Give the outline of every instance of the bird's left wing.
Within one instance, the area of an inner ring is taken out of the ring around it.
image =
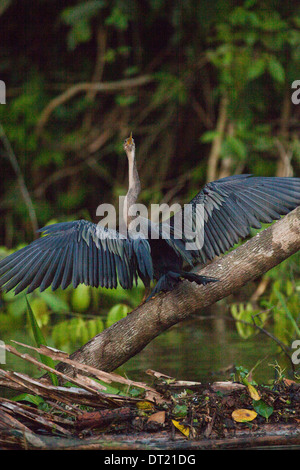
[[[116,288],[118,283],[125,289],[131,289],[138,275],[137,268],[152,279],[152,262],[149,250],[146,245],[146,241],[137,242],[123,236],[118,232],[84,220],[72,222],[60,223],[47,226],[39,230],[44,235],[25,247],[19,250],[0,261],[0,287],[7,292],[14,289],[16,294],[27,288],[28,293],[39,287],[42,291],[51,285],[53,291],[59,287],[64,289],[72,283],[74,288],[81,283],[96,287]]]
[[[261,228],[261,223],[271,223],[300,205],[300,178],[288,177],[257,177],[250,175],[234,175],[207,184],[189,203],[193,210],[193,218],[197,213],[201,219],[199,225],[202,231],[201,244],[193,253],[197,261],[205,262],[227,251],[242,238],[247,237],[250,233],[251,228]]]

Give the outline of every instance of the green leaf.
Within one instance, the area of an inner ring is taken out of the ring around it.
[[[106,19],[105,24],[107,25],[111,25],[115,26],[115,28],[120,30],[123,31],[127,29],[128,27],[128,17],[126,14],[122,12],[120,8],[116,7],[114,7],[112,11],[110,16]]]
[[[68,35],[67,39],[68,43],[68,47],[70,50],[74,50],[78,44],[86,42],[91,38],[91,27],[89,23],[89,22],[84,19],[84,20],[79,21],[71,30]]]
[[[125,107],[130,105],[136,102],[137,100],[137,96],[135,95],[116,95],[115,100],[118,105],[122,107]]]
[[[83,18],[88,19],[94,16],[98,12],[100,8],[107,6],[103,0],[93,0],[89,1],[82,2],[75,6],[68,7],[63,10],[61,14],[61,18],[64,23],[70,25],[76,25],[77,22],[82,20]]]
[[[222,145],[222,156],[228,157],[233,156],[237,157],[237,158],[242,160],[246,158],[247,154],[247,149],[243,141],[236,137],[232,136],[227,136]]]
[[[246,10],[242,7],[236,7],[229,16],[229,20],[231,24],[236,25],[242,25],[246,24],[247,18],[247,10]]]
[[[7,302],[7,311],[9,315],[15,319],[22,316],[26,311],[27,308],[26,303],[25,297],[22,292],[13,297],[14,293],[12,291],[7,293],[3,293],[2,296],[5,302]]]
[[[271,416],[274,410],[273,407],[267,404],[262,400],[255,401],[254,399],[253,403],[253,407],[256,412],[263,417],[267,419]]]
[[[268,69],[271,76],[274,80],[281,83],[284,82],[285,76],[285,71],[283,67],[279,61],[277,60],[275,56],[270,56],[268,62]]]
[[[124,75],[129,77],[130,76],[134,75],[139,73],[140,70],[138,66],[130,66],[132,67],[127,67],[124,72]]]
[[[200,142],[207,143],[212,142],[216,137],[220,135],[220,133],[219,132],[214,130],[215,131],[208,131],[203,134],[200,139],[202,141]]]
[[[43,299],[51,310],[54,312],[62,313],[60,312],[64,311],[69,311],[69,306],[67,302],[66,302],[57,295],[54,295],[56,294],[49,292],[45,291],[39,294],[39,296],[43,298]]]
[[[266,68],[266,62],[265,58],[261,57],[251,63],[250,64],[248,70],[248,78],[249,80],[253,80],[257,78],[263,74]]]
[[[29,319],[33,333],[37,346],[38,348],[42,345],[47,346],[47,345],[46,341],[41,331],[35,318],[34,314],[28,301],[26,296],[27,308],[27,310]],[[55,367],[54,361],[49,357],[40,354],[40,358],[43,363],[44,364],[54,369]],[[51,379],[52,384],[57,386],[58,384],[58,380],[56,375],[50,372],[48,372],[49,375]]]
[[[79,284],[76,289],[73,290],[71,297],[71,304],[74,312],[81,312],[85,311],[89,307],[91,300],[91,290],[90,286],[87,286],[83,284]]]
[[[117,55],[115,50],[109,47],[104,55],[104,61],[106,61],[108,63],[113,63],[116,59],[116,57]]]
[[[277,297],[279,300],[287,316],[290,320],[298,336],[300,337],[300,330],[294,318],[285,301],[284,298],[280,292],[276,290],[275,292]]]
[[[107,327],[111,326],[114,323],[127,316],[127,315],[131,310],[131,309],[128,305],[124,304],[118,304],[113,307],[110,310],[107,317]]]
[[[88,335],[88,339],[89,339],[95,336],[99,333],[104,330],[104,326],[103,322],[101,318],[96,318],[94,319],[88,320],[86,323],[86,327]]]
[[[11,399],[11,400],[16,401],[26,401],[35,405],[38,407],[41,405],[43,405],[45,402],[43,398],[37,395],[27,394],[28,393],[24,393],[12,398]]]
[[[185,417],[187,415],[188,409],[186,405],[181,405],[177,404],[173,409],[173,413],[177,418],[181,417]]]

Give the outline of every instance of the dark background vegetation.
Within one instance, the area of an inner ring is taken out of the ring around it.
[[[246,0],[242,1],[180,0],[90,0],[86,1],[38,0],[3,0],[0,6],[0,77],[7,85],[7,104],[0,106],[1,141],[0,240],[3,253],[29,242],[36,236],[36,229],[50,222],[83,218],[97,222],[96,207],[103,202],[118,203],[118,196],[127,192],[127,161],[122,148],[123,140],[132,130],[137,147],[138,166],[142,182],[140,201],[146,204],[164,202],[188,202],[207,181],[236,173],[250,173],[267,176],[300,176],[299,106],[292,104],[292,82],[300,78],[300,10],[295,2]],[[277,324],[282,339],[289,340],[296,335],[299,312],[299,260],[296,256],[250,286],[243,298],[237,296],[229,301],[240,302],[231,309],[235,316],[271,309],[276,327],[276,312],[285,325]],[[119,301],[117,313],[123,315],[140,300],[140,296],[116,292],[99,296],[89,288],[85,305],[70,304],[73,293],[41,296],[33,293],[32,302],[41,302],[35,311],[41,324],[49,323],[49,310],[73,309],[77,311],[104,308]],[[14,323],[25,312],[24,298],[17,300],[9,295],[3,296],[2,325],[9,325],[9,317],[14,311]],[[90,336],[104,326],[90,323]],[[66,322],[59,332],[67,344]],[[76,331],[86,331],[87,324],[80,318],[84,328],[80,330],[76,316]],[[77,296],[82,301],[87,292],[84,286]],[[100,92],[92,86],[98,83],[105,84]]]

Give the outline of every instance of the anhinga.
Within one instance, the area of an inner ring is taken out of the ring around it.
[[[54,290],[60,287],[64,289],[71,284],[75,288],[81,283],[96,287],[116,288],[118,283],[125,289],[131,289],[139,276],[148,290],[153,279],[157,281],[150,297],[162,291],[171,290],[183,278],[203,285],[217,280],[182,270],[184,264],[205,263],[228,250],[241,239],[249,236],[251,228],[261,228],[261,223],[270,223],[300,205],[300,178],[286,177],[257,177],[250,175],[235,175],[209,183],[188,203],[192,209],[191,218],[197,214],[197,205],[202,208],[203,243],[196,249],[188,250],[184,238],[180,239],[174,236],[174,216],[168,221],[171,228],[171,237],[163,237],[163,223],[153,224],[147,219],[141,218],[143,227],[140,235],[132,234],[129,228],[125,235],[115,230],[83,220],[54,224],[40,229],[44,236],[0,261],[0,287],[7,292],[14,288],[16,294],[27,288],[27,294],[38,288],[42,291],[50,286]],[[140,182],[136,165],[134,142],[131,135],[124,143],[124,149],[127,155],[129,170],[129,187],[125,199],[123,216],[128,227],[134,218],[129,209],[136,203],[140,190]],[[153,225],[157,236],[153,238],[150,233]]]

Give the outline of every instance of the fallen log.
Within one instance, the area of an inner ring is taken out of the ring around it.
[[[136,414],[128,407],[124,407],[113,410],[103,410],[92,412],[86,412],[81,415],[79,415],[76,422],[76,426],[78,430],[82,429],[89,430],[95,428],[104,428],[114,423],[120,424],[119,423],[133,418]]]

